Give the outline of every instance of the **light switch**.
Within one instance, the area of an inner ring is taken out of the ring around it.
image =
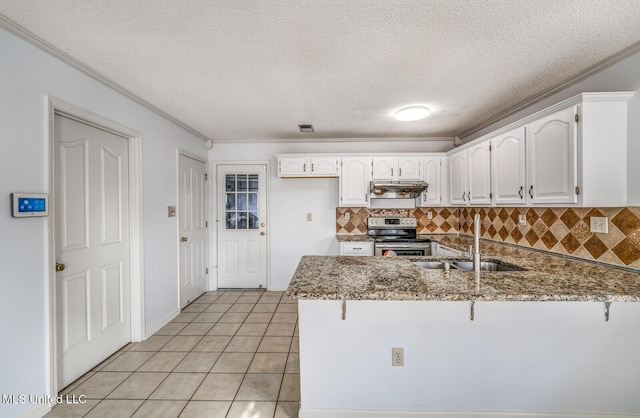
[[[312,221],[312,214],[313,213],[309,212],[307,214],[307,220],[308,222]]]

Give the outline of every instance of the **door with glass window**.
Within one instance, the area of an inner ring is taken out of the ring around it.
[[[267,288],[267,249],[266,206],[266,165],[262,164],[249,165],[217,165],[217,200],[218,268],[217,275],[219,288]]]

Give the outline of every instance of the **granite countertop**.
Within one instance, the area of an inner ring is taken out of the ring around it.
[[[481,272],[478,280],[473,272],[454,269],[449,271],[422,269],[411,261],[432,260],[454,260],[462,258],[457,257],[307,256],[302,257],[286,293],[293,299],[326,300],[381,300],[480,301],[617,301],[640,302],[640,272],[611,267],[489,241],[481,240],[482,261],[499,261],[521,267],[526,270],[506,272]],[[424,236],[456,249],[467,250],[473,241],[472,237],[453,235]]]

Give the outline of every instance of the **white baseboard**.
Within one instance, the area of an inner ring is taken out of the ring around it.
[[[47,403],[40,403],[34,405],[23,414],[19,418],[40,418],[47,414],[51,409],[51,405]]]
[[[174,319],[181,313],[180,309],[177,309],[167,316],[167,317],[145,331],[144,335],[144,339],[146,339],[154,334]]]
[[[299,418],[371,418],[369,417],[381,418],[482,418],[494,417],[501,418],[596,418],[623,418],[640,417],[640,415],[602,414],[566,413],[557,413],[513,412],[492,412],[458,411],[426,411],[404,410],[387,410],[345,409],[301,408],[299,412]]]

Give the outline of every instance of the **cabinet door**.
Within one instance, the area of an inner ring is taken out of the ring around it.
[[[305,176],[309,173],[309,168],[308,159],[304,157],[281,157],[279,160],[279,177],[296,176]]]
[[[398,180],[408,181],[413,180],[421,180],[421,157],[416,157],[409,156],[405,157],[398,157]]]
[[[397,178],[397,157],[373,157],[372,162],[372,180],[391,181]]]
[[[340,189],[340,197],[339,201],[341,206],[368,206],[369,185],[371,177],[371,158],[365,157],[344,157],[341,162],[341,170],[339,183]]]
[[[525,179],[525,128],[521,127],[492,139],[491,166],[492,176],[492,188],[493,198],[496,205],[507,204],[524,204],[528,201],[526,200]]]
[[[577,144],[575,115],[577,111],[572,107],[548,116],[532,123],[527,128],[527,174],[527,192],[532,203],[577,203],[576,184],[576,170]]]
[[[421,196],[421,206],[434,206],[442,204],[441,191],[441,157],[425,157],[423,160],[423,180],[428,183],[427,191],[423,192]]]
[[[310,174],[313,176],[336,176],[338,173],[338,165],[336,157],[311,157],[310,161],[311,165],[311,169]]]
[[[466,170],[466,155],[464,150],[455,154],[450,155],[448,159],[449,173],[449,188],[450,204],[467,204]]]
[[[490,141],[485,141],[467,150],[467,159],[468,165],[467,180],[468,190],[467,199],[470,204],[491,204],[491,191],[490,168],[491,155],[490,146]]]

